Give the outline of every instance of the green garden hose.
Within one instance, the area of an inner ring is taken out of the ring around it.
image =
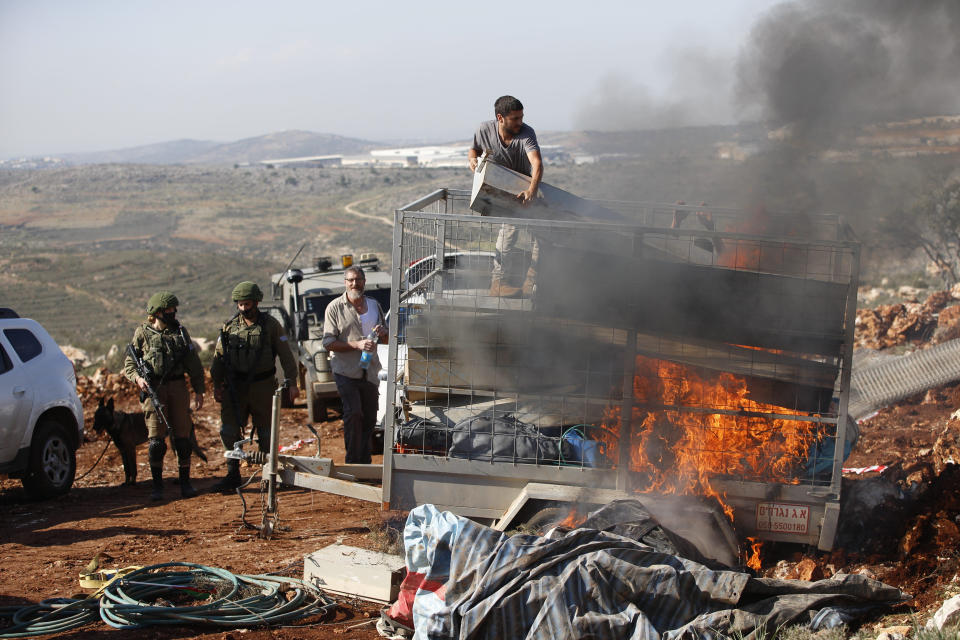
[[[280,625],[311,617],[328,615],[337,604],[314,586],[300,579],[267,575],[235,575],[226,570],[192,563],[172,562],[153,565],[131,572],[105,586],[99,598],[47,600],[37,605],[0,608],[0,622],[9,621],[8,626],[0,627],[0,638],[20,638],[67,631],[100,619],[114,629],[135,629],[158,625],[211,626],[222,628],[243,628]]]

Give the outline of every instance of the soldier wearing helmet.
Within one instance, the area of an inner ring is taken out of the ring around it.
[[[194,395],[194,406],[196,410],[202,409],[205,386],[202,366],[186,329],[176,318],[179,301],[170,291],[160,291],[151,296],[147,304],[147,321],[136,328],[131,344],[152,371],[151,380],[146,380],[138,373],[130,356],[125,357],[124,375],[144,392],[152,385],[161,402],[161,409],[173,433],[173,440],[178,461],[181,496],[189,498],[198,494],[190,482],[190,460],[192,449],[190,438],[192,427],[189,404],[190,400],[185,375],[189,376]],[[163,491],[162,470],[166,448],[167,426],[161,421],[150,397],[141,395],[141,403],[147,425],[149,442],[148,451],[152,480],[151,500],[161,500]]]
[[[289,382],[288,391],[291,404],[298,396],[297,379],[297,363],[290,349],[286,333],[278,321],[257,308],[264,295],[256,283],[245,281],[233,288],[232,297],[237,306],[237,314],[223,326],[217,345],[211,369],[215,399],[221,403],[221,440],[226,450],[232,449],[235,442],[241,439],[249,416],[256,431],[261,452],[269,450],[272,401],[275,385],[275,362],[278,357],[285,377]],[[214,491],[232,491],[241,484],[238,460],[227,459],[227,476],[213,487]]]

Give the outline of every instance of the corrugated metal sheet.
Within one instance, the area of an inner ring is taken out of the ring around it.
[[[856,361],[852,371],[849,415],[858,421],[877,410],[910,396],[960,379],[960,340],[952,340],[928,349],[897,357],[870,357],[861,363]]]

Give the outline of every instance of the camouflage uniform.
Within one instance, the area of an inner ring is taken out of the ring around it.
[[[194,393],[202,395],[205,390],[203,369],[187,330],[174,319],[160,330],[150,323],[144,323],[135,330],[132,345],[153,373],[149,382],[158,395],[164,415],[171,428],[178,460],[182,493],[186,498],[196,494],[189,481],[192,424],[190,416],[190,396],[184,376],[188,374]],[[153,499],[161,499],[163,458],[165,457],[167,429],[156,410],[152,398],[148,395],[141,400],[149,437],[149,460],[154,482]],[[147,307],[148,314],[154,315],[166,308],[179,306],[177,298],[170,292],[162,291],[151,297]],[[125,359],[123,374],[134,383],[139,375],[129,353]]]
[[[240,314],[224,325],[218,340],[211,368],[211,375],[216,389],[222,390],[221,413],[222,424],[220,434],[224,449],[229,451],[242,436],[249,416],[256,430],[260,451],[269,451],[272,404],[275,387],[275,360],[279,358],[285,378],[296,384],[298,373],[297,363],[290,349],[286,332],[278,321],[266,313],[258,310],[255,321],[250,326]],[[227,489],[239,482],[239,464],[237,460],[227,459],[228,476],[218,488]],[[234,300],[263,299],[259,288],[254,288],[253,298],[237,298],[239,285],[234,294]],[[226,384],[228,375],[231,386]],[[255,287],[252,283],[240,283]]]

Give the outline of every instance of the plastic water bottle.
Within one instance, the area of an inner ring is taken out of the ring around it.
[[[368,369],[373,357],[373,351],[362,351],[360,359],[360,367],[365,370]],[[376,342],[380,341],[375,327],[366,338],[367,339]]]

